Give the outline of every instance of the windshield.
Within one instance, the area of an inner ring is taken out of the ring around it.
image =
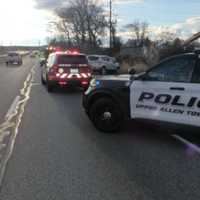
[[[87,58],[91,61],[97,61],[99,58],[100,57],[94,56],[90,56]]]

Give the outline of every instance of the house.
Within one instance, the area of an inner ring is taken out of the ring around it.
[[[159,54],[158,50],[153,46],[155,45],[150,45],[149,47],[143,46],[145,47],[122,47],[118,57],[121,62],[122,70],[123,72],[127,72],[128,69],[133,67],[139,72],[145,71],[158,62],[159,58]]]

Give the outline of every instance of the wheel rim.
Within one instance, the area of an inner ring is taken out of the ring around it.
[[[119,116],[115,108],[110,106],[106,106],[108,107],[100,107],[97,109],[96,116],[97,116],[96,121],[98,127],[102,129],[102,128],[109,131],[110,130],[114,129],[118,124],[119,118]]]

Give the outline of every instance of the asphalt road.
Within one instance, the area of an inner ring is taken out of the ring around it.
[[[67,91],[60,90],[50,95],[40,83],[40,70],[37,66],[30,96],[21,123],[13,152],[6,169],[1,189],[0,196],[1,200],[84,200],[149,200],[153,199],[158,200],[196,200],[200,199],[200,183],[199,179],[200,173],[200,156],[198,151],[190,149],[186,146],[172,137],[169,132],[167,133],[164,129],[137,122],[129,124],[120,134],[112,135],[102,134],[95,129],[90,122],[82,109],[81,102],[81,90]],[[37,61],[27,59],[23,67],[17,68],[10,68],[0,67],[0,82],[1,100],[0,109],[2,118],[22,86],[31,68]]]

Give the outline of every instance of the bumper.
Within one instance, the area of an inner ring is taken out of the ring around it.
[[[11,63],[21,63],[23,61],[21,60],[6,60],[6,62]]]
[[[77,87],[88,88],[90,81],[90,79],[62,79],[64,80],[60,79],[60,80],[58,79],[56,80],[50,80],[49,79],[48,84],[55,87]]]

